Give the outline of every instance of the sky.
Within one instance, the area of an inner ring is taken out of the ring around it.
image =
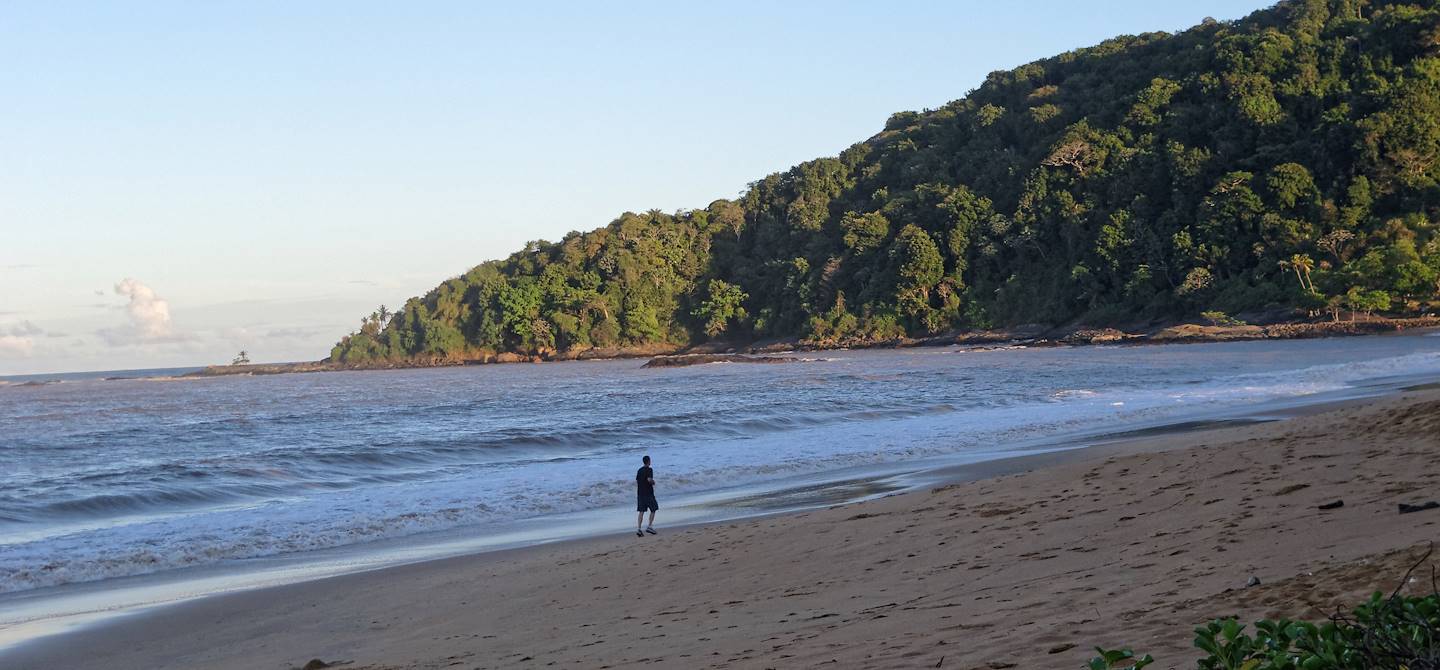
[[[395,306],[488,259],[503,257],[530,241],[603,226],[623,212],[703,207],[717,198],[736,196],[752,181],[812,158],[831,155],[876,133],[892,112],[939,107],[978,86],[987,74],[1124,34],[1183,30],[1206,18],[1237,19],[1269,3],[1251,0],[935,2],[484,3],[476,2],[0,2],[0,188],[0,375],[201,365],[227,362],[243,348],[256,363],[317,359],[380,304]]]

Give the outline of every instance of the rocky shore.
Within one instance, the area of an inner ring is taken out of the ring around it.
[[[674,344],[579,349],[565,351],[545,350],[528,354],[509,352],[482,352],[466,357],[428,357],[349,364],[328,361],[212,366],[185,376],[210,377],[236,375],[262,375],[328,371],[397,369],[509,363],[652,358],[646,367],[672,367],[719,361],[687,358],[697,356],[736,356],[728,362],[757,362],[742,357],[787,352],[844,349],[982,345],[1049,346],[1120,345],[1218,342],[1245,340],[1290,339],[1369,335],[1440,327],[1440,316],[1422,316],[1405,318],[1372,317],[1354,320],[1305,322],[1281,321],[1264,325],[1207,325],[1191,323],[1152,325],[1123,329],[1072,324],[1060,327],[1033,324],[1004,329],[949,332],[925,338],[853,339],[822,342],[790,338],[747,343],[710,342],[688,347]],[[774,357],[759,362],[775,362]]]

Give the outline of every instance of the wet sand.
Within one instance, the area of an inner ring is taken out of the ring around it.
[[[1396,504],[1440,500],[1440,390],[1420,389],[1283,421],[1145,438],[1021,463],[1030,470],[818,511],[678,529],[642,539],[627,534],[430,562],[204,599],[131,616],[97,628],[38,641],[0,658],[6,668],[296,668],[315,658],[353,668],[596,668],[642,666],[688,668],[838,667],[1077,668],[1093,646],[1127,646],[1156,655],[1158,669],[1193,665],[1192,628],[1210,618],[1228,615],[1318,619],[1379,589],[1390,591],[1429,542],[1440,539],[1440,509],[1400,515]],[[1341,509],[1321,511],[1317,507],[1341,499]]]

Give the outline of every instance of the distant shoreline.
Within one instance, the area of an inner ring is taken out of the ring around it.
[[[193,377],[247,376],[342,371],[407,369],[514,363],[537,363],[584,360],[670,359],[686,356],[731,355],[771,355],[780,353],[856,349],[891,349],[967,345],[985,348],[1163,344],[1348,337],[1440,328],[1440,316],[1401,318],[1372,317],[1355,321],[1281,322],[1268,325],[1223,325],[1211,326],[1181,323],[1146,329],[1124,330],[1115,328],[1023,326],[1007,329],[972,331],[954,331],[930,337],[818,342],[790,338],[743,344],[709,342],[690,346],[659,344],[631,347],[597,348],[560,352],[547,351],[531,354],[484,352],[468,357],[437,357],[379,361],[356,364],[332,362],[328,360],[269,364],[215,365],[178,376]]]

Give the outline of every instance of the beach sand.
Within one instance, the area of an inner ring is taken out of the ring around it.
[[[1440,500],[1440,391],[1418,390],[1280,422],[1150,438],[1096,448],[1023,472],[817,511],[671,530],[641,540],[630,533],[505,552],[449,559],[193,601],[32,644],[0,662],[8,668],[295,668],[314,658],[355,668],[595,668],[645,666],[668,668],[1079,668],[1095,646],[1130,646],[1158,657],[1154,668],[1190,667],[1194,626],[1221,615],[1318,619],[1379,589],[1389,592],[1440,533],[1440,509],[1400,515],[1396,504]],[[1317,505],[1343,499],[1341,509],[1320,511]],[[1429,566],[1412,588],[1429,588]],[[617,509],[617,528],[634,517]]]

